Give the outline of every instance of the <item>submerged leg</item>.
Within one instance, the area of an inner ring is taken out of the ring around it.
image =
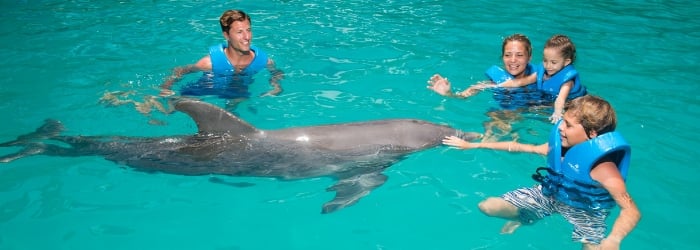
[[[479,203],[478,206],[481,211],[488,216],[501,218],[509,220],[509,221],[505,223],[500,232],[503,234],[511,234],[522,224],[519,220],[519,215],[518,208],[513,205],[509,202],[501,198],[497,198],[491,197]]]

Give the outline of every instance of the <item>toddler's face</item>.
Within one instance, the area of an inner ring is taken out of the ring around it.
[[[563,57],[561,51],[556,48],[545,48],[543,52],[543,66],[546,71],[547,75],[553,75],[571,63],[571,60]]]

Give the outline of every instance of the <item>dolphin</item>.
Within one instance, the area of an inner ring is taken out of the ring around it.
[[[335,192],[335,197],[323,205],[321,213],[330,213],[354,204],[373,190],[386,182],[387,176],[383,174],[383,170],[412,153],[439,145],[445,136],[454,135],[469,141],[478,138],[481,134],[460,131],[451,127],[414,119],[392,119],[268,130],[258,129],[231,113],[212,104],[190,99],[175,100],[175,109],[189,115],[197,125],[198,133],[191,135],[152,137],[107,136],[62,136],[63,126],[59,121],[49,119],[34,132],[20,136],[15,140],[0,144],[0,147],[23,147],[20,151],[0,157],[0,162],[7,163],[27,156],[38,155],[73,157],[86,156],[100,156],[115,163],[127,165],[137,170],[185,175],[214,175],[270,177],[286,180],[319,177],[332,177],[338,181],[326,190]]]

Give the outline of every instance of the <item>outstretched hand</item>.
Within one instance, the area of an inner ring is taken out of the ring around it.
[[[445,78],[438,74],[434,74],[427,82],[428,84],[427,88],[432,90],[437,93],[444,96],[452,94],[451,93],[451,85],[447,78]]]
[[[476,148],[478,144],[479,143],[474,143],[468,142],[456,136],[446,136],[442,141],[443,144],[461,149],[467,149]]]

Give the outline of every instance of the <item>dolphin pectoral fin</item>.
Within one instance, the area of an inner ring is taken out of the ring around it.
[[[354,204],[361,198],[370,193],[370,191],[383,184],[384,184],[388,177],[380,172],[372,172],[341,179],[334,185],[328,188],[327,191],[335,191],[336,195],[334,199],[328,202],[323,205],[322,213],[330,213]]]
[[[238,188],[242,188],[254,186],[256,185],[254,183],[244,182],[234,182],[228,181],[218,177],[210,177],[209,180],[210,182],[220,184],[226,185]]]

